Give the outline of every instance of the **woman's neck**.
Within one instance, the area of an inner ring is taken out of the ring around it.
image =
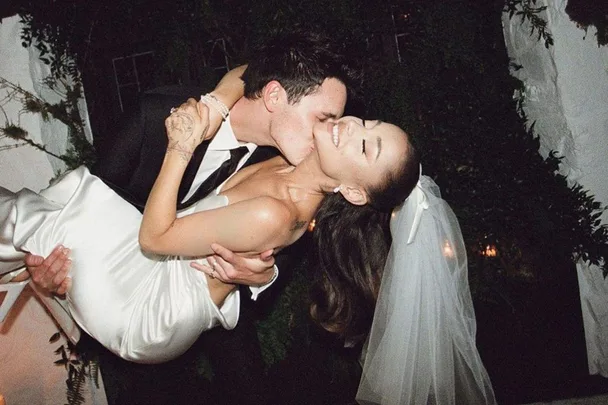
[[[306,158],[296,167],[290,166],[293,169],[285,174],[287,186],[294,202],[305,199],[317,199],[319,204],[329,190],[333,190],[335,181],[328,177],[321,169],[318,160],[313,153]]]

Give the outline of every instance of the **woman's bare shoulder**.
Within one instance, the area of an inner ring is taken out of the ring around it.
[[[252,213],[257,219],[266,224],[272,224],[288,226],[297,218],[297,211],[294,205],[291,201],[274,197],[272,196],[265,195],[253,198],[247,201]]]

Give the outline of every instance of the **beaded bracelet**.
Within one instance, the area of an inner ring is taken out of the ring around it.
[[[215,96],[210,93],[201,96],[201,101],[210,106],[214,108],[221,115],[223,120],[226,120],[229,114],[229,110],[227,106]]]

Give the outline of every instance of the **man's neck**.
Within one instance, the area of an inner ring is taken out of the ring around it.
[[[253,143],[259,146],[275,146],[274,141],[271,137],[269,131],[269,113],[264,106],[262,98],[253,100],[242,97],[232,108],[230,114],[230,120],[233,131],[238,141],[242,142]]]

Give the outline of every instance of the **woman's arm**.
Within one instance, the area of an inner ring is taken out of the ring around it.
[[[212,93],[226,104],[230,109],[244,94],[244,83],[241,78],[247,67],[247,65],[242,65],[231,70],[223,76]]]
[[[167,149],[161,169],[148,198],[145,209],[140,230],[140,245],[147,246],[150,240],[164,233],[176,218],[176,204],[178,189],[186,167],[191,158],[195,148],[204,140],[215,134],[221,125],[222,116],[216,109],[207,107],[204,103],[189,99],[165,120],[168,140]],[[220,82],[213,93],[217,98],[231,108],[242,95],[244,91],[243,83],[240,78],[246,67],[242,66],[228,72]]]
[[[252,254],[287,245],[293,242],[295,217],[287,206],[281,201],[272,197],[265,196],[239,202],[220,208],[199,212],[169,221],[158,227],[158,232],[152,233],[142,229],[140,233],[140,244],[144,250],[158,254],[192,256],[206,256],[214,253],[210,244],[217,243],[237,253],[248,253]]]
[[[161,168],[149,196],[145,207],[139,234],[140,245],[145,249],[158,235],[162,235],[171,225],[176,217],[176,206],[179,184],[194,150],[202,141],[209,127],[209,118],[211,114],[208,107],[190,98],[168,117],[165,121],[168,140],[167,148]]]
[[[224,75],[211,94],[224,103],[230,110],[244,94],[244,82],[240,79],[248,65],[243,65],[229,71],[229,72]],[[208,132],[204,139],[210,139],[216,134],[222,122],[221,120],[215,120],[212,115]]]

